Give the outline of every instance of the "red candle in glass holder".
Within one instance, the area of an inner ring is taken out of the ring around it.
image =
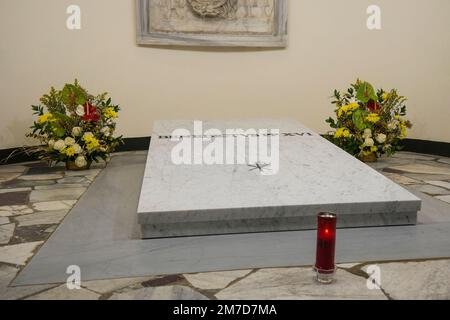
[[[336,267],[335,266],[335,254],[336,232],[336,223],[337,219],[336,214],[325,212],[318,214],[317,244],[316,253],[316,263],[314,269],[316,273],[316,277],[319,282],[326,283],[332,282]]]

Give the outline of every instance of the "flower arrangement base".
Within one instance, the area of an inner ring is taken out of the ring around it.
[[[377,162],[377,155],[374,153],[372,153],[368,155],[362,155],[360,158],[360,160],[366,163],[372,163]]]
[[[86,170],[90,169],[91,163],[92,162],[86,162],[88,163],[84,166],[80,167],[75,164],[75,161],[67,161],[66,164],[66,169],[71,171]]]

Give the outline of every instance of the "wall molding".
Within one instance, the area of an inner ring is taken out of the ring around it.
[[[404,147],[403,151],[406,151],[439,156],[450,157],[450,142],[443,142],[415,139],[404,139]],[[151,138],[149,137],[137,137],[135,138],[124,138],[125,143],[117,148],[117,152],[136,151],[148,150]],[[9,159],[8,164],[11,164],[38,160],[25,154],[20,154]],[[11,153],[19,148],[0,149],[0,165],[4,165],[3,160],[8,157]]]

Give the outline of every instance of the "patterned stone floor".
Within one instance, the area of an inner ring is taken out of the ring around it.
[[[91,170],[76,172],[66,172],[63,166],[49,168],[43,163],[34,162],[17,165],[0,166],[0,299],[447,299],[450,299],[450,259],[379,263],[380,277],[378,289],[372,290],[368,287],[376,287],[368,281],[371,265],[364,263],[339,265],[335,283],[326,286],[315,284],[310,267],[245,270],[137,278],[90,281],[82,282],[82,289],[70,290],[64,285],[45,285],[18,287],[9,287],[10,283],[57,227],[103,168],[103,164],[95,165]],[[394,181],[441,201],[445,212],[440,214],[450,214],[450,158],[402,152],[389,159],[382,159],[372,166]]]

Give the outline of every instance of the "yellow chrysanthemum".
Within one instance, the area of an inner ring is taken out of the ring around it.
[[[49,113],[46,113],[38,117],[38,123],[43,123],[49,121],[53,118],[53,115]]]
[[[69,157],[73,156],[74,154],[75,156],[76,150],[73,146],[69,146],[71,147],[68,147],[62,150],[61,152],[65,154]]]
[[[375,123],[379,121],[380,120],[380,116],[379,115],[375,113],[373,113],[369,114],[366,118],[366,120],[372,123]]]
[[[334,137],[337,138],[348,138],[350,136],[350,132],[349,129],[343,127],[341,128],[340,128],[335,132]]]
[[[400,139],[405,139],[407,136],[407,127],[405,123],[404,122],[400,122],[400,125],[399,125],[401,133],[400,134]]]
[[[87,140],[90,140],[85,142],[87,142],[86,147],[88,151],[91,151],[95,149],[100,146],[100,144],[98,140],[96,138],[92,137]]]
[[[372,146],[370,150],[372,151],[370,152],[375,152],[379,149],[375,146]]]
[[[360,105],[356,102],[354,102],[347,105],[340,107],[337,112],[339,118],[340,117],[345,113],[346,114],[352,114],[352,112],[356,110],[359,106]]]
[[[110,119],[118,118],[117,117],[117,113],[114,109],[110,107],[110,108],[105,109],[104,113],[105,117],[105,118]]]

